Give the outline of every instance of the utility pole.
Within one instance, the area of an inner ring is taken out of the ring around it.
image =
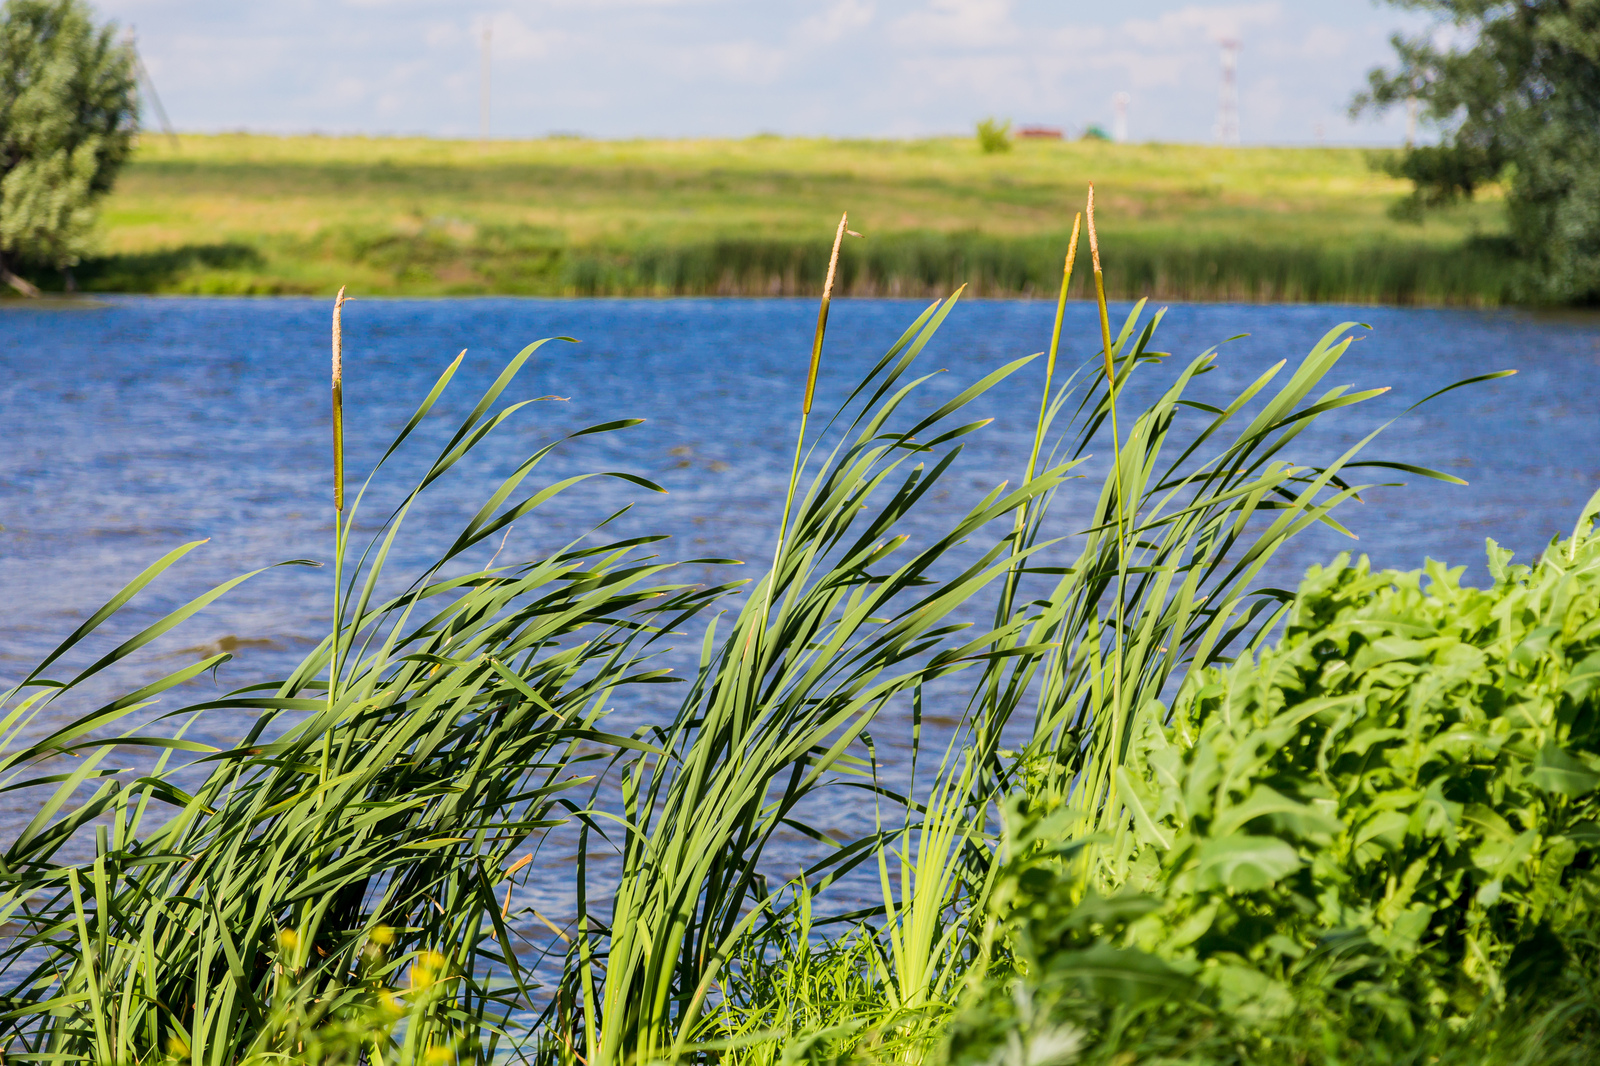
[[[1218,42],[1221,49],[1221,82],[1216,132],[1217,140],[1226,145],[1238,145],[1240,141],[1237,77],[1237,58],[1241,43],[1235,39],[1223,39]]]
[[[1123,91],[1115,94],[1112,101],[1114,114],[1113,131],[1113,140],[1118,143],[1126,143],[1128,139],[1128,128],[1127,124],[1128,110],[1131,99],[1130,93]]]
[[[486,19],[482,33],[481,61],[480,114],[480,148],[486,148],[490,133],[491,66],[492,22]]]

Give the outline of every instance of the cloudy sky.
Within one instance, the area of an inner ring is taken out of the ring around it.
[[[1222,4],[1137,0],[510,0],[480,3],[442,0],[97,0],[101,12],[137,30],[141,51],[174,126],[182,130],[316,131],[475,136],[479,126],[481,31],[491,27],[492,135],[536,137],[560,130],[598,137],[794,134],[901,137],[965,130],[986,114],[1070,128],[1111,121],[1115,93],[1129,93],[1128,132],[1133,140],[1203,141],[1213,139],[1217,113],[1220,37],[1238,38],[1241,136],[1252,143],[1394,143],[1404,119],[1348,121],[1345,108],[1370,67],[1388,60],[1388,35],[1422,25],[1412,16],[1372,0],[1291,0]]]

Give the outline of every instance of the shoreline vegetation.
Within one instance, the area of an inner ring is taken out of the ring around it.
[[[1600,581],[1599,492],[1531,567],[1489,541],[1490,588],[1469,589],[1442,563],[1403,573],[1341,555],[1290,590],[1256,586],[1269,559],[1293,537],[1394,476],[1460,479],[1367,452],[1380,430],[1340,452],[1305,430],[1388,391],[1339,383],[1352,323],[1333,328],[1295,365],[1280,361],[1220,408],[1188,394],[1218,352],[1176,357],[1154,348],[1162,315],[1139,302],[1121,324],[1109,319],[1092,186],[1082,234],[1066,252],[1050,352],[1000,364],[930,411],[918,359],[962,294],[930,303],[835,411],[811,410],[836,273],[829,262],[772,565],[720,586],[685,584],[661,536],[608,542],[605,510],[589,536],[530,559],[502,559],[500,533],[592,477],[660,487],[620,470],[546,481],[545,457],[639,424],[628,417],[573,432],[510,468],[449,546],[409,579],[384,573],[410,516],[490,432],[538,415],[519,375],[546,341],[520,351],[451,432],[441,403],[467,353],[450,362],[384,454],[439,448],[386,517],[368,518],[370,479],[345,482],[343,396],[361,389],[360,354],[343,350],[337,300],[332,323],[329,634],[290,674],[225,691],[203,680],[230,657],[216,653],[109,700],[99,691],[247,573],[127,635],[123,608],[203,541],[177,547],[136,577],[0,698],[0,764],[7,789],[42,803],[0,856],[0,1038],[10,1062],[417,1066],[520,1061],[546,1066],[967,1066],[1588,1063],[1600,1026]],[[1012,481],[973,484],[957,473],[977,400],[1012,375],[1040,387],[1033,450]],[[1055,365],[1074,265],[1094,283],[1101,350],[1075,369]],[[911,538],[903,520],[944,482],[968,507],[934,536]],[[1092,512],[1065,514],[1057,490],[1083,476],[1102,485]],[[206,743],[206,715],[251,713],[247,735]],[[1161,379],[1165,391],[1141,411],[1119,398],[1133,374]],[[909,767],[879,762],[883,730],[907,730]],[[841,829],[844,796],[874,811],[871,823]],[[686,671],[665,668],[665,647],[700,652]],[[1445,384],[1434,396],[1516,371]]]
[[[847,202],[866,240],[848,242],[839,265],[839,295],[933,297],[965,284],[973,297],[1053,298],[1070,205],[1088,179],[1102,189],[1101,230],[1117,251],[1105,263],[1106,294],[1114,299],[1496,306],[1517,302],[1519,270],[1507,247],[1497,189],[1414,226],[1387,217],[1410,186],[1373,171],[1368,150],[1017,141],[1012,151],[985,155],[968,136],[900,142],[758,137],[740,140],[604,141],[568,138],[480,143],[409,138],[146,134],[102,209],[102,253],[77,266],[73,279],[84,292],[223,294],[330,294],[341,284],[366,295],[817,296],[830,247],[820,232],[837,204]],[[46,292],[66,288],[62,273],[39,269],[28,276]]]

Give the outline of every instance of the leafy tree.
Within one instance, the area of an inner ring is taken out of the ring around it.
[[[135,67],[132,49],[116,40],[113,25],[95,26],[91,9],[81,0],[7,0],[0,12],[0,256],[67,270],[85,253],[94,220],[94,203],[110,189],[117,171],[129,154],[138,124]],[[0,260],[0,276],[17,288],[29,289]]]
[[[1357,96],[1351,111],[1380,110],[1414,97],[1424,117],[1444,130],[1440,144],[1412,147],[1387,162],[1388,171],[1416,183],[1404,212],[1419,219],[1423,210],[1469,197],[1486,182],[1505,181],[1511,236],[1522,255],[1534,268],[1533,295],[1559,301],[1600,299],[1600,0],[1387,0],[1395,6],[1434,13],[1443,32],[1392,40],[1399,61],[1396,69],[1371,71],[1369,90]]]
[[[1012,148],[1010,137],[1011,120],[1001,122],[992,117],[988,117],[977,123],[976,134],[980,149],[986,154],[990,154],[1008,151]]]

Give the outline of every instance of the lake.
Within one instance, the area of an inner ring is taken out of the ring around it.
[[[0,682],[11,683],[139,569],[178,544],[210,539],[138,601],[115,633],[123,633],[231,575],[285,558],[327,559],[331,537],[327,299],[114,298],[79,307],[0,305],[0,394],[6,414],[0,473]],[[623,417],[646,418],[643,426],[566,445],[550,460],[550,476],[614,469],[651,478],[669,491],[662,497],[616,481],[590,481],[519,524],[503,548],[502,563],[561,545],[628,503],[615,534],[671,533],[661,555],[770,559],[799,413],[816,305],[808,300],[352,300],[346,308],[346,389],[351,481],[355,485],[440,372],[464,348],[468,357],[440,409],[453,426],[509,357],[533,339],[566,334],[581,343],[546,345],[507,394],[507,400],[553,395],[496,436],[415,515],[394,566],[406,572],[448,541],[504,475],[538,446],[586,425]],[[1297,362],[1326,330],[1348,320],[1367,324],[1328,383],[1391,387],[1381,399],[1335,416],[1296,443],[1292,459],[1320,462],[1392,418],[1370,455],[1440,469],[1470,481],[1466,488],[1409,477],[1410,487],[1376,489],[1340,514],[1359,542],[1319,529],[1287,550],[1266,583],[1292,585],[1303,568],[1346,549],[1370,553],[1377,565],[1414,569],[1428,556],[1467,566],[1467,581],[1485,581],[1484,539],[1491,536],[1527,560],[1572,523],[1600,477],[1600,316],[1361,307],[1180,305],[1169,309],[1153,347],[1179,357],[1134,379],[1126,403],[1142,406],[1187,358],[1233,337],[1195,395],[1228,398],[1279,358]],[[134,664],[132,674],[166,672],[202,651],[235,650],[215,683],[227,689],[283,674],[325,631],[330,602],[328,571],[288,567],[250,581]],[[1054,307],[1044,302],[967,301],[957,307],[922,359],[927,368],[949,370],[927,385],[926,407],[1006,361],[1046,346]],[[1032,434],[1043,364],[1035,362],[977,405],[995,424],[973,438],[947,489],[910,528],[926,532],[1000,480],[1017,478]],[[817,405],[826,411],[922,309],[914,301],[846,300],[834,304]],[[1099,348],[1093,305],[1069,305],[1062,356],[1070,368]],[[1456,380],[1511,367],[1518,376],[1455,391],[1406,416],[1407,405]],[[381,501],[420,469],[425,446],[405,454],[376,490]],[[220,718],[195,734],[226,739],[243,726]],[[14,825],[22,802],[14,793],[0,825]],[[723,570],[699,566],[688,576],[707,580]]]

